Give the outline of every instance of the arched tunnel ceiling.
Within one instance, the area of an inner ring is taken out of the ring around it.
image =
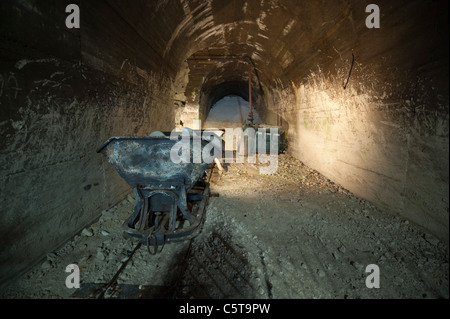
[[[308,63],[308,57],[320,50],[324,52],[323,62],[328,62],[338,56],[336,52],[352,48],[341,48],[339,44],[339,37],[330,37],[330,35],[339,31],[347,35],[355,32],[355,22],[347,1],[300,1],[296,0],[274,1],[236,1],[196,1],[184,2],[184,10],[189,13],[177,27],[172,35],[164,52],[165,56],[176,56],[182,59],[190,57],[197,52],[207,50],[212,55],[228,55],[247,56],[251,58],[263,84],[279,79],[291,79],[298,76],[304,62]],[[352,9],[363,16],[365,4],[361,2],[352,3]],[[364,18],[358,20],[364,22]]]
[[[201,103],[204,108],[203,112],[207,113],[212,105],[226,95],[238,95],[249,101],[249,86],[248,79],[251,78],[252,82],[252,98],[255,102],[262,93],[261,85],[258,74],[250,60],[247,61],[237,57],[241,56],[234,57],[219,49],[212,50],[203,50],[191,56],[187,61],[190,68],[190,80],[201,84]]]
[[[341,1],[291,1],[254,1],[182,1],[183,19],[175,26],[164,50],[163,56],[177,58],[177,63],[181,63],[185,60],[234,56],[250,58],[253,65],[252,74],[254,93],[258,92],[260,104],[265,104],[264,99],[261,95],[265,89],[277,86],[279,82],[284,87],[291,87],[291,81],[306,75],[311,65],[303,65],[302,62],[310,63],[308,56],[316,54],[320,47],[327,47],[322,51],[328,52],[323,62],[328,64],[338,57],[336,48],[330,49],[326,39],[340,26],[343,32],[353,32],[352,18],[348,19],[348,4]],[[212,103],[224,96],[223,87],[236,87],[222,84],[227,82],[242,83],[248,79],[248,73],[244,63],[219,63],[214,67],[206,66],[203,71],[191,69],[190,81],[203,84],[201,91],[206,97],[206,105],[202,104],[201,112],[207,112]],[[365,8],[361,6],[361,13]],[[241,91],[244,85],[240,85]]]
[[[383,28],[396,31],[395,36],[387,37],[382,33],[366,28],[365,21],[367,14],[365,10],[370,1],[330,0],[305,1],[299,0],[231,0],[227,1],[209,0],[152,1],[138,0],[131,5],[119,0],[108,0],[109,4],[149,43],[154,51],[152,55],[159,56],[172,72],[176,73],[187,59],[200,52],[208,52],[212,55],[226,55],[247,56],[252,59],[261,85],[267,87],[273,87],[274,83],[282,83],[283,87],[288,87],[305,79],[318,64],[325,74],[329,69],[348,61],[354,48],[358,48],[358,60],[367,63],[375,61],[373,68],[385,69],[377,57],[388,48],[393,48],[391,65],[400,64],[404,70],[414,69],[423,62],[420,55],[412,56],[408,60],[394,61],[403,55],[393,51],[421,50],[426,53],[428,47],[418,48],[418,41],[412,37],[402,38],[402,45],[398,45],[398,39],[405,34],[420,32],[419,28],[434,23],[433,19],[426,19],[429,4],[407,1],[392,1],[380,0],[377,4],[384,8],[382,15],[390,18],[383,20]],[[415,12],[415,16],[405,16],[402,12]]]
[[[278,1],[252,0],[244,1],[240,0],[222,1],[205,0],[179,1],[140,1],[137,5],[129,6],[118,0],[111,0],[111,5],[121,12],[126,20],[132,22],[139,32],[151,41],[153,49],[165,60],[170,62],[173,70],[178,70],[182,62],[197,52],[207,50],[215,55],[230,55],[247,56],[251,58],[263,84],[269,83],[275,79],[290,80],[301,75],[298,71],[309,62],[307,57],[319,50],[323,52],[322,62],[330,62],[337,57],[339,52],[352,49],[348,47],[341,47],[339,36],[330,37],[330,35],[341,33],[348,35],[355,32],[357,20],[361,27],[365,19],[365,1],[352,1],[351,8],[347,1],[310,1],[288,0]],[[357,12],[359,18],[354,18]]]

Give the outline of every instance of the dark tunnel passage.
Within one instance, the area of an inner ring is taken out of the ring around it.
[[[211,107],[215,105],[218,101],[227,96],[231,96],[233,95],[238,96],[248,102],[249,101],[248,82],[238,82],[236,81],[232,82],[230,81],[217,85],[212,88],[205,88],[202,92],[204,95],[203,99],[204,99],[206,104],[205,108],[208,113]],[[257,99],[257,95],[253,91],[252,96],[253,101]]]
[[[370,16],[381,21],[378,28],[370,24],[367,6],[374,1],[344,0],[158,0],[152,1],[88,0],[0,1],[0,234],[0,289],[21,276],[119,204],[132,192],[129,186],[95,150],[112,136],[146,136],[155,131],[168,132],[190,126],[197,120],[205,122],[213,105],[228,96],[240,97],[250,103],[265,125],[282,128],[286,133],[287,147],[280,162],[287,178],[296,177],[296,170],[305,169],[305,176],[318,176],[392,216],[416,226],[445,246],[448,254],[449,232],[449,159],[448,1],[403,0],[399,1],[378,0],[379,15]],[[79,27],[68,27],[68,4],[76,4],[79,10]],[[251,176],[254,168],[241,169],[230,167],[230,177]],[[254,185],[278,185],[269,177],[255,177]],[[298,173],[299,181],[293,181],[287,193],[300,190],[302,173]],[[251,193],[244,199],[232,192],[229,199],[252,201]],[[300,210],[303,198],[293,204]],[[227,188],[219,183],[217,187],[225,192]],[[262,251],[258,260],[264,260]]]
[[[266,104],[263,95],[261,84],[253,62],[248,56],[231,56],[220,50],[216,50],[212,52],[208,50],[197,52],[187,59],[189,66],[189,83],[198,83],[198,79],[201,79],[201,85],[197,85],[194,89],[198,90],[198,95],[192,94],[189,87],[185,93],[190,99],[190,103],[198,105],[199,119],[205,121],[211,107],[225,96],[234,95],[239,96],[250,102],[249,95],[251,94],[251,101],[255,109],[266,109]],[[183,122],[186,122],[186,117]]]

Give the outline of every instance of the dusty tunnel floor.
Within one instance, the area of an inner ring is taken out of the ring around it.
[[[221,176],[216,168],[212,180],[212,192],[220,196],[210,197],[202,232],[194,239],[165,245],[161,253],[151,256],[142,245],[130,259],[129,255],[137,244],[122,238],[121,225],[132,212],[134,200],[131,195],[114,207],[102,213],[101,218],[58,250],[47,255],[47,259],[8,287],[2,298],[97,298],[125,262],[126,266],[117,279],[117,283],[104,293],[105,298],[352,298],[449,298],[449,258],[447,245],[405,220],[382,211],[366,201],[353,195],[288,155],[280,155],[277,174],[261,175],[257,164],[227,164]],[[68,264],[77,264],[80,269],[81,289],[68,289],[65,284],[68,274],[65,270]],[[368,264],[376,264],[380,270],[380,288],[366,288],[366,278],[371,274],[365,271]]]

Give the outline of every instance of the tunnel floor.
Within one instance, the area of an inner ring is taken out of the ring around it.
[[[2,298],[98,298],[100,291],[103,298],[289,298],[325,298],[329,299],[364,298],[449,298],[449,258],[447,246],[412,223],[383,211],[332,182],[292,157],[282,154],[279,158],[278,171],[273,175],[261,175],[257,164],[225,164],[225,172],[214,171],[211,184],[211,192],[218,195],[209,198],[204,225],[200,234],[193,239],[165,245],[158,255],[150,255],[142,245],[130,259],[129,255],[137,245],[122,238],[121,224],[132,213],[134,198],[130,195],[114,207],[102,213],[101,218],[58,250],[49,254],[45,260],[10,286],[3,294]],[[80,267],[81,289],[66,288],[66,265],[75,263]],[[368,288],[365,281],[372,272],[366,272],[366,266],[373,264],[380,268],[379,288]],[[117,282],[105,291],[108,284],[125,262],[126,266],[117,278]]]

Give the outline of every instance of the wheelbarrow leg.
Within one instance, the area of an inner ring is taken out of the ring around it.
[[[136,202],[134,206],[134,211],[133,215],[129,218],[128,223],[128,227],[133,229],[136,224],[136,221],[140,216],[144,201],[144,199],[142,194],[136,187],[133,189],[136,200]]]
[[[144,199],[144,204],[141,211],[140,218],[137,225],[137,229],[140,231],[145,231],[148,227],[149,209],[149,199],[147,198]]]
[[[185,220],[189,221],[190,225],[192,225],[192,220],[188,213],[187,212],[187,196],[186,189],[184,184],[182,184],[178,201],[178,205],[183,216]]]
[[[178,206],[176,202],[174,201],[171,206],[170,216],[169,223],[169,230],[171,231],[175,231],[176,227],[177,211]]]

